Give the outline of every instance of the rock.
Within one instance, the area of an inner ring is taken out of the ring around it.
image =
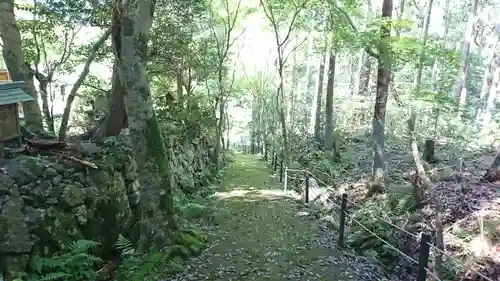
[[[80,205],[73,209],[73,213],[75,218],[78,223],[78,224],[82,226],[86,224],[88,219],[88,214],[87,209],[85,205]]]
[[[58,186],[52,186],[50,189],[49,194],[46,201],[46,204],[53,205],[53,204],[57,204],[62,193],[62,188]]]
[[[62,249],[70,245],[73,241],[80,240],[84,238],[78,225],[72,213],[68,212],[61,208],[55,207],[50,207],[45,210],[40,226],[32,231],[40,240],[37,246],[41,252],[48,253],[53,253]]]
[[[113,250],[112,246],[115,242],[117,235],[127,230],[132,224],[133,218],[127,195],[127,189],[124,178],[120,172],[116,172],[112,175],[107,171],[99,170],[95,170],[90,173],[92,180],[92,186],[87,189],[87,198],[86,205],[88,213],[88,220],[85,226],[82,230],[86,237],[95,237],[104,246],[100,249],[105,252]]]
[[[45,176],[49,179],[51,179],[59,175],[58,171],[52,167],[48,167],[45,171]]]
[[[54,163],[53,165],[52,163],[52,168],[59,174],[63,174],[67,169],[63,164],[59,163]]]
[[[55,176],[54,179],[53,177],[51,181],[54,186],[58,186],[62,183],[63,179],[64,178],[60,175]]]
[[[24,210],[25,217],[25,221],[30,231],[37,227],[42,221],[43,217],[44,211],[43,209],[35,208],[30,206],[26,206]]]
[[[0,195],[0,210],[1,210],[4,203],[8,201],[7,200],[9,199],[9,196],[5,195]]]
[[[22,195],[21,197],[24,203],[28,205],[34,205],[36,201],[34,200],[36,199],[31,196],[26,195]]]
[[[9,195],[10,193],[10,189],[9,189],[5,187],[0,186],[0,196],[3,195]]]
[[[7,279],[5,280],[16,280],[15,276],[9,276],[9,274],[16,273],[25,272],[27,266],[29,262],[29,255],[24,253],[20,254],[15,254],[9,253],[9,255],[0,255],[0,264],[2,264],[2,268],[3,270],[6,274]],[[0,273],[0,280],[2,280],[2,276]]]
[[[52,188],[52,184],[48,181],[44,181],[39,184],[34,188],[31,191],[30,195],[35,198],[36,204],[40,205],[44,203],[50,194],[51,188]]]
[[[8,176],[4,174],[0,173],[0,188],[4,188],[9,190],[15,185],[15,181],[11,178]]]
[[[85,183],[86,181],[85,174],[83,173],[75,173],[71,175],[70,178],[72,181],[76,181],[81,183]]]
[[[37,179],[43,175],[45,168],[44,162],[37,158],[28,156],[20,156],[16,158],[9,161],[6,166],[7,173],[10,177],[14,179],[16,183],[20,185],[24,185],[37,180]]]
[[[86,198],[86,192],[83,187],[80,186],[75,183],[76,184],[67,184],[64,188],[60,199],[63,204],[67,207],[74,207],[83,204]]]
[[[30,235],[25,221],[25,217],[22,212],[23,206],[20,196],[16,188],[12,190],[11,194],[6,202],[3,203],[0,212],[0,227],[1,231],[0,238],[0,258],[5,253],[28,253],[31,251],[33,244],[30,240]]]

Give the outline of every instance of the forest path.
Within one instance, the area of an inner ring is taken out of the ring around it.
[[[264,163],[252,155],[237,154],[235,159],[224,171],[222,188],[216,193],[218,212],[214,217],[217,226],[209,237],[211,246],[200,256],[189,262],[185,272],[169,280],[219,280],[223,281],[256,280],[271,280],[275,281],[288,280],[325,280],[340,281],[355,280],[346,264],[342,261],[340,252],[328,245],[333,244],[318,228],[318,224],[313,219],[301,216],[293,199],[285,198],[278,182],[271,177]]]

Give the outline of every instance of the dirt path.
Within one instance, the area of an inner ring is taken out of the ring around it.
[[[219,280],[223,281],[256,280],[325,280],[340,281],[355,280],[348,268],[340,258],[340,253],[327,245],[332,242],[325,243],[326,238],[311,218],[301,217],[296,204],[290,199],[284,198],[279,184],[270,175],[264,163],[253,156],[245,155],[237,155],[236,160],[225,171],[222,190],[215,194],[218,199],[218,213],[214,216],[217,226],[211,234],[211,246],[199,257],[189,263],[185,272],[169,280]]]

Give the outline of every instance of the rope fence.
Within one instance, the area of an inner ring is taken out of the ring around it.
[[[464,263],[453,257],[431,243],[431,236],[427,234],[423,233],[419,235],[410,232],[386,219],[378,216],[373,216],[377,219],[387,224],[393,228],[415,239],[420,241],[418,261],[406,254],[395,246],[388,242],[352,216],[347,213],[347,203],[355,206],[359,204],[348,199],[348,196],[346,192],[342,193],[340,203],[335,200],[326,199],[340,209],[339,218],[339,229],[337,242],[340,247],[344,247],[344,240],[346,224],[346,219],[360,227],[405,259],[409,261],[417,267],[417,272],[416,281],[426,281],[428,276],[437,281],[444,281],[428,268],[430,254],[431,248],[435,253],[439,253],[446,257],[470,272],[473,272],[487,281],[493,281],[493,279],[472,268]],[[304,188],[302,188],[304,201],[307,205],[310,201],[310,180],[313,179],[318,183],[324,186],[325,190],[313,199],[313,202],[327,191],[337,191],[329,185],[315,176],[308,169],[290,169],[280,164],[280,182],[284,183],[283,192],[287,194],[289,179],[305,182]],[[465,167],[472,175],[477,176],[471,168],[460,158],[460,165],[454,165],[453,171],[459,170],[461,176]],[[273,164],[275,172],[278,165],[277,160]],[[440,168],[452,168],[452,166],[448,166]],[[301,174],[302,176],[296,175]]]

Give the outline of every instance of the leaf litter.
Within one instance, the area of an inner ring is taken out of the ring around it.
[[[315,219],[298,215],[298,206],[292,199],[282,196],[279,184],[270,177],[265,165],[253,156],[245,155],[238,155],[237,159],[226,171],[221,192],[241,194],[243,195],[225,196],[217,202],[217,212],[214,216],[215,224],[206,227],[209,232],[209,246],[201,255],[190,260],[182,273],[162,279],[166,281],[213,280],[229,281],[234,280],[293,280],[312,281],[335,280],[340,281],[371,280],[369,279],[359,279],[348,263],[351,258],[335,247],[334,237],[322,230]]]

